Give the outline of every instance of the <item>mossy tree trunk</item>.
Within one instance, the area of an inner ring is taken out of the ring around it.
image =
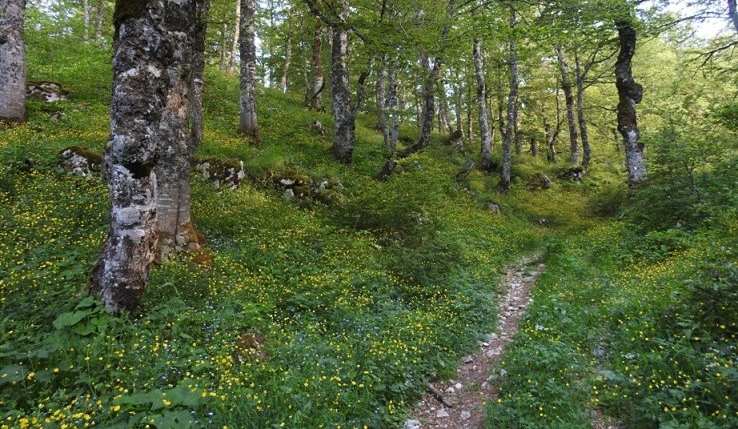
[[[640,141],[640,136],[637,121],[636,105],[641,101],[643,94],[643,89],[641,85],[636,83],[632,74],[631,63],[636,47],[637,34],[631,23],[627,21],[618,21],[616,24],[618,32],[620,51],[615,65],[616,85],[619,97],[619,102],[617,107],[618,129],[624,141],[626,160],[626,165],[628,172],[628,184],[634,186],[644,181],[647,175],[644,153],[644,146]]]
[[[161,228],[159,217],[168,209],[161,209],[162,204],[180,204],[180,200],[169,194],[173,185],[182,185],[183,171],[189,167],[188,157],[192,139],[190,126],[191,110],[193,47],[192,29],[197,26],[197,14],[202,2],[195,0],[180,0],[176,2],[122,1],[116,2],[113,68],[113,94],[111,108],[111,139],[105,154],[105,166],[111,201],[111,223],[101,256],[91,276],[91,291],[99,295],[107,309],[112,312],[131,310],[137,306],[147,284],[150,266],[156,256]]]
[[[26,117],[25,101],[26,89],[26,73],[24,35],[25,0],[0,0],[0,78],[2,82],[0,86],[0,120],[20,122],[24,121]]]
[[[507,191],[511,184],[512,157],[511,156],[512,147],[516,137],[517,110],[518,84],[519,80],[517,62],[517,46],[514,31],[517,21],[515,9],[511,9],[510,16],[510,27],[513,31],[509,41],[509,62],[510,84],[507,106],[507,120],[503,143],[500,187],[502,191]]]
[[[486,99],[486,88],[484,72],[484,65],[482,55],[481,39],[476,38],[473,43],[473,59],[475,68],[477,100],[479,112],[479,122],[481,145],[481,169],[489,172],[492,168],[492,155],[493,145]]]
[[[256,0],[241,0],[240,37],[240,56],[241,60],[240,79],[240,132],[250,138],[252,142],[258,144],[260,140],[259,131],[257,120],[256,101],[256,64],[255,31]]]
[[[559,68],[561,76],[561,87],[564,93],[567,123],[569,132],[570,146],[570,161],[573,165],[578,163],[579,156],[578,133],[574,110],[574,99],[572,91],[569,68],[567,63],[561,46],[557,46],[556,50]]]

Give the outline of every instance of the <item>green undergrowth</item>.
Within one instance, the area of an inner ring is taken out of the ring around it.
[[[2,427],[51,427],[215,427],[384,427],[399,424],[429,378],[451,376],[458,357],[471,349],[481,334],[488,332],[495,317],[494,287],[505,266],[537,248],[551,232],[582,226],[582,185],[556,184],[552,191],[525,192],[526,175],[555,168],[521,154],[514,192],[504,197],[496,193],[496,178],[475,171],[464,184],[453,179],[465,158],[437,141],[428,149],[403,161],[403,172],[383,183],[373,179],[384,161],[381,135],[371,128],[373,117],[360,118],[354,165],[340,166],[329,157],[330,139],[309,129],[312,122],[319,119],[330,131],[329,115],[306,111],[298,95],[263,89],[258,96],[263,145],[255,147],[237,134],[237,80],[209,69],[207,75],[205,140],[197,156],[243,160],[248,171],[263,173],[288,169],[341,181],[343,197],[335,203],[304,206],[283,199],[278,192],[246,182],[236,190],[216,190],[203,179],[193,179],[193,218],[207,240],[206,253],[195,258],[188,255],[155,267],[140,310],[132,316],[111,317],[86,295],[87,276],[97,257],[107,229],[108,193],[100,177],[72,177],[56,172],[57,153],[72,144],[101,154],[107,138],[110,85],[109,53],[83,45],[65,46],[63,57],[56,57],[57,45],[32,38],[29,44],[30,79],[59,81],[70,93],[70,99],[50,105],[30,101],[28,123],[0,131],[0,415]],[[493,215],[486,206],[494,201],[503,211]]]
[[[702,172],[699,184],[702,198],[686,197],[680,181],[658,173],[648,186],[629,196],[617,189],[605,190],[590,200],[593,212],[620,213],[620,220],[601,223],[581,234],[552,239],[548,244],[548,266],[533,294],[533,301],[520,331],[494,377],[501,383],[499,401],[488,405],[488,427],[523,428],[592,428],[592,411],[598,409],[630,428],[738,428],[738,368],[738,300],[738,195],[733,184],[737,183],[734,154]],[[702,217],[685,217],[699,209]]]

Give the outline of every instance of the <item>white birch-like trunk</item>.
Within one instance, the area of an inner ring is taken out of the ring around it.
[[[561,87],[564,93],[566,110],[566,115],[570,141],[570,162],[577,165],[579,158],[578,133],[574,110],[574,98],[572,92],[572,86],[570,78],[569,68],[567,63],[561,46],[557,46],[556,50],[561,78]]]
[[[510,36],[509,49],[510,86],[507,105],[508,113],[507,122],[504,136],[502,152],[502,162],[500,188],[504,191],[508,190],[511,184],[511,170],[512,165],[511,152],[515,137],[515,129],[517,121],[518,72],[517,65],[517,48],[514,31],[517,21],[515,10],[511,8],[510,19],[510,27],[514,33]]]
[[[227,71],[229,72],[233,72],[235,68],[235,62],[236,54],[239,48],[240,36],[240,30],[241,24],[240,25],[241,16],[241,0],[236,0],[235,11],[234,33],[233,35],[231,47],[228,60]]]
[[[2,82],[0,86],[0,120],[23,122],[26,118],[25,100],[26,94],[26,78],[25,47],[23,38],[24,28],[25,0],[0,0],[0,78]]]
[[[484,65],[482,55],[481,39],[475,39],[473,45],[473,61],[474,59],[477,93],[477,101],[479,112],[479,123],[481,143],[481,169],[487,171],[492,170],[492,136],[486,99],[486,86],[484,76]]]
[[[259,143],[260,139],[257,121],[256,102],[256,64],[255,31],[256,0],[241,0],[240,45],[241,68],[240,73],[240,132],[250,138],[253,143]]]

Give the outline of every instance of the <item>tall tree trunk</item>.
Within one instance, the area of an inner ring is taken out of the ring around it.
[[[0,120],[23,122],[26,118],[25,100],[26,92],[26,77],[25,48],[23,39],[24,29],[25,0],[0,0],[0,75],[3,82],[0,86]]]
[[[190,97],[193,41],[189,35],[196,22],[197,0],[181,0],[177,2],[140,2],[131,7],[129,2],[120,0],[116,3],[113,69],[113,93],[111,109],[111,137],[105,156],[106,175],[111,197],[111,223],[101,256],[91,275],[91,292],[98,294],[109,312],[135,309],[147,284],[150,265],[154,259],[159,239],[158,223],[159,173],[179,177],[183,166],[177,162],[181,153],[188,150],[191,141],[190,128]],[[170,47],[165,51],[158,48],[163,45]],[[170,150],[176,153],[174,157],[169,154]]]
[[[232,73],[235,69],[235,61],[236,53],[239,48],[240,39],[241,15],[241,0],[236,0],[235,10],[235,14],[234,31],[230,52],[228,60],[227,71]]]
[[[375,103],[377,115],[377,121],[376,128],[382,132],[385,137],[385,144],[387,141],[387,137],[386,114],[385,110],[387,93],[386,82],[387,78],[386,61],[387,60],[386,56],[382,56],[379,60],[376,70],[375,89]]]
[[[584,95],[585,91],[584,78],[577,51],[575,49],[575,74],[577,91],[576,95],[577,115],[582,146],[583,155],[582,160],[582,166],[585,171],[588,170],[591,158],[591,149],[589,139],[587,124],[584,107]]]
[[[573,165],[578,163],[579,155],[578,134],[577,127],[575,120],[574,105],[574,98],[572,92],[572,85],[570,80],[569,71],[561,46],[556,46],[556,50],[561,77],[561,87],[564,93],[566,107],[567,123],[569,131],[570,143],[570,161]]]
[[[463,119],[462,115],[463,105],[463,100],[462,85],[459,77],[458,68],[455,72],[454,99],[455,103],[454,109],[455,113],[456,125],[456,132],[463,136]]]
[[[208,8],[208,1],[192,0],[194,4],[194,16],[188,29],[190,35],[189,70],[183,66],[182,71],[190,73],[183,78],[180,96],[184,102],[179,105],[167,106],[163,115],[170,118],[166,124],[177,124],[177,130],[159,142],[159,161],[155,169],[158,193],[157,206],[157,220],[159,236],[159,252],[158,257],[162,260],[167,260],[172,253],[185,250],[198,250],[201,246],[200,238],[193,225],[191,214],[191,195],[190,176],[192,168],[192,157],[203,136],[203,106],[202,101],[205,58],[204,54]],[[180,116],[189,109],[189,128],[187,119]]]
[[[477,92],[477,101],[479,112],[479,123],[481,142],[481,169],[485,171],[491,171],[493,166],[492,159],[492,153],[493,145],[486,99],[486,87],[484,75],[484,67],[482,53],[481,40],[477,38],[473,43],[473,59],[475,67],[476,84]]]
[[[306,105],[315,110],[320,110],[322,106],[321,99],[321,95],[325,84],[322,69],[322,26],[320,21],[317,17],[315,20],[315,26],[313,34],[311,62],[311,74],[312,78],[311,83],[306,94]]]
[[[355,125],[349,83],[349,76],[347,67],[348,35],[347,29],[343,25],[349,16],[349,8],[347,0],[340,0],[339,18],[342,24],[332,28],[333,32],[332,53],[332,72],[331,76],[332,90],[332,107],[335,124],[335,132],[332,151],[335,158],[342,163],[351,163],[355,139]]]
[[[285,42],[285,59],[282,72],[281,81],[281,89],[283,93],[287,93],[288,85],[289,69],[291,65],[292,49],[292,35],[289,27],[287,31],[287,36]]]
[[[107,4],[106,0],[98,0],[95,17],[95,40],[99,42],[102,38],[103,30],[103,25],[105,20],[106,10],[106,4]]]
[[[385,109],[384,109],[386,116],[384,137],[385,135],[385,144],[389,159],[395,155],[399,134],[398,88],[395,63],[389,62],[386,68],[387,72],[386,76],[387,80],[385,103]]]
[[[640,141],[640,136],[637,121],[636,105],[641,101],[643,94],[643,87],[634,80],[631,67],[631,61],[636,49],[636,31],[628,21],[616,21],[620,46],[619,54],[615,65],[616,83],[619,97],[619,101],[617,109],[618,129],[624,140],[629,185],[634,186],[644,181],[647,175],[644,153],[644,146]]]
[[[443,120],[445,130],[446,130],[449,135],[453,134],[454,130],[450,118],[450,110],[448,100],[448,95],[446,89],[445,80],[439,81],[440,93],[440,102]]]
[[[473,140],[473,105],[474,103],[472,95],[472,89],[473,85],[468,78],[469,74],[467,69],[466,89],[467,89],[466,97],[467,115],[467,137],[470,142]]]
[[[512,166],[511,151],[515,136],[515,125],[517,121],[518,74],[517,63],[517,49],[514,31],[516,26],[516,13],[514,9],[511,9],[510,18],[510,27],[513,33],[510,37],[509,46],[510,86],[507,105],[508,111],[507,124],[504,137],[502,155],[502,162],[500,188],[504,191],[508,190],[511,184],[511,172]]]
[[[418,140],[414,145],[413,150],[414,151],[424,148],[430,143],[433,121],[435,110],[435,88],[440,72],[441,64],[440,59],[436,58],[433,62],[432,66],[427,54],[423,53],[421,59],[421,63],[426,72],[423,85],[420,133]]]
[[[257,122],[256,101],[256,61],[255,38],[255,26],[256,0],[241,0],[240,43],[241,71],[240,69],[240,132],[249,137],[257,145],[260,141],[259,131]]]
[[[228,27],[227,23],[223,22],[221,28],[220,40],[219,49],[219,69],[222,71],[226,71],[227,64],[226,51],[226,35]],[[238,0],[240,4],[240,0]]]
[[[738,30],[738,10],[736,6],[736,0],[728,0],[728,13],[732,23],[737,32]]]
[[[560,130],[561,119],[560,115],[559,88],[558,81],[555,92],[555,101],[556,123],[554,130],[552,131],[545,117],[544,118],[544,126],[547,148],[547,160],[552,163],[556,163],[556,150],[555,146]]]
[[[85,41],[89,40],[89,30],[90,24],[91,8],[89,0],[83,0],[82,4],[83,8],[83,37]]]

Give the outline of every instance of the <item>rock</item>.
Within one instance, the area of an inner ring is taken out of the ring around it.
[[[206,159],[196,159],[193,161],[194,169],[197,172],[204,178],[211,181],[216,189],[222,186],[230,188],[237,188],[246,176],[243,161],[230,159],[204,158]]]
[[[421,429],[421,423],[417,420],[411,419],[407,419],[409,420],[406,420],[403,426],[403,429]]]
[[[454,394],[455,392],[455,391],[454,387],[448,387],[445,391],[447,392],[445,393]]]
[[[290,188],[289,188],[284,191],[283,195],[282,195],[285,200],[293,200],[295,199],[295,195],[294,191]]]
[[[56,111],[49,114],[49,117],[52,122],[57,122],[61,120],[64,116],[64,113],[60,111]]]
[[[460,383],[456,383],[454,386],[454,388],[458,391],[460,391],[463,387],[464,386]]]
[[[292,179],[284,178],[279,181],[282,185],[283,185],[287,187],[293,186],[294,185],[296,181]]]
[[[529,190],[535,190],[548,189],[552,186],[552,182],[544,173],[535,173],[528,181],[527,186]]]
[[[84,148],[76,146],[71,146],[59,152],[59,166],[61,171],[74,175],[85,177],[100,172],[103,158],[99,155]]]
[[[326,130],[322,123],[317,120],[312,123],[310,128],[317,133],[322,136],[325,136],[326,132]]]
[[[473,358],[470,354],[469,356],[464,357],[463,361],[465,365],[466,364],[469,364],[473,362]]]
[[[550,222],[545,218],[540,218],[537,222],[539,225],[544,226],[549,225]]]
[[[436,416],[438,418],[445,418],[449,417],[449,413],[444,409],[439,409],[441,410],[437,411]]]
[[[471,414],[469,411],[465,410],[460,413],[460,418],[463,420],[468,420],[470,417],[471,419]]]
[[[43,101],[49,103],[68,99],[68,92],[64,91],[59,83],[44,81],[38,82],[29,82],[26,91],[27,97]]]
[[[499,204],[492,202],[493,203],[489,203],[487,207],[491,214],[496,215],[500,214],[501,212],[501,208]]]
[[[570,168],[566,168],[558,172],[557,177],[561,179],[573,181],[581,181],[584,175],[584,170],[580,167],[572,167]]]

